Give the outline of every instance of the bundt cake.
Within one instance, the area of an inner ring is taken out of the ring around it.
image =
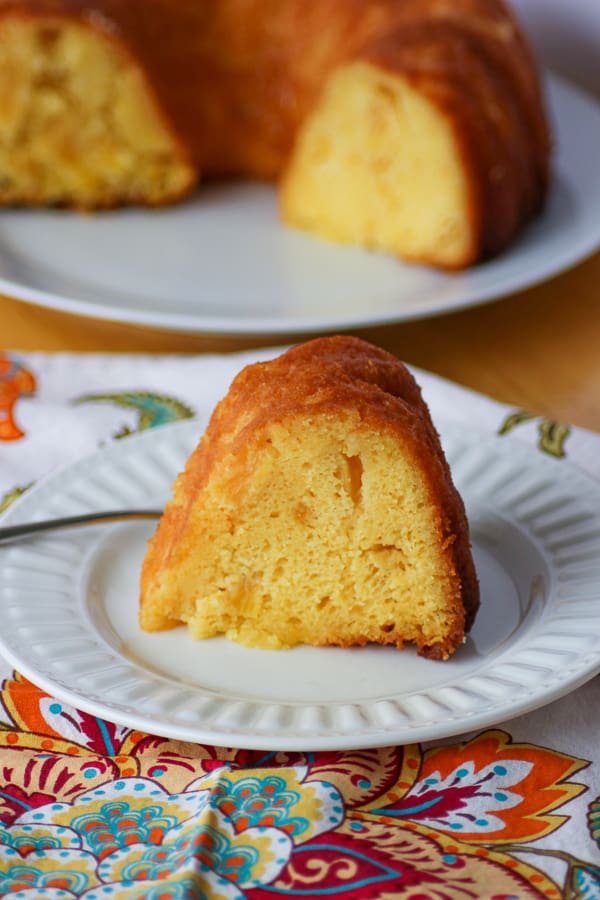
[[[535,65],[515,18],[500,0],[146,0],[0,0],[0,204],[68,205],[92,209],[132,203],[154,205],[172,202],[192,191],[201,177],[234,176],[281,180],[281,211],[285,222],[333,240],[368,247],[446,268],[460,268],[502,251],[543,205],[548,180],[549,136]]]
[[[254,364],[242,370],[214,412],[205,433],[174,485],[174,493],[150,542],[141,573],[140,625],[151,632],[186,623],[193,638],[207,638],[221,634],[250,647],[285,648],[301,643],[316,645],[415,644],[422,655],[445,660],[463,641],[479,606],[478,585],[471,554],[466,514],[418,386],[407,368],[390,354],[354,337],[327,337],[299,345],[270,362]]]

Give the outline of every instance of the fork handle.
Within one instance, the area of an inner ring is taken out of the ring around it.
[[[130,509],[88,513],[9,526],[0,527],[0,544],[17,541],[24,537],[41,532],[74,527],[87,524],[95,524],[119,521],[129,519],[156,519],[162,515],[162,510]]]

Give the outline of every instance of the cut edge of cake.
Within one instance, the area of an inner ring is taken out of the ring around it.
[[[186,623],[192,636],[200,639],[222,634],[247,646],[278,649],[300,643],[341,646],[414,643],[422,655],[445,660],[464,640],[479,605],[478,584],[472,558],[465,510],[419,390],[408,370],[392,356],[354,338],[322,338],[297,347],[272,362],[255,364],[243,370],[215,411],[203,438],[175,483],[173,494],[144,560],[141,579],[140,626],[150,632]]]

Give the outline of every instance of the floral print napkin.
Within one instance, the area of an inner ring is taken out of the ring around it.
[[[600,684],[598,677],[545,708],[491,728],[432,743],[352,751],[305,753],[267,752],[184,743],[122,727],[66,705],[22,677],[0,658],[0,896],[25,900],[85,897],[89,900],[268,897],[405,898],[412,900],[523,900],[527,898],[600,898],[600,744],[597,737]],[[22,353],[0,353],[0,510],[5,509],[38,479],[113,440],[213,409],[240,367],[279,350],[215,356],[147,356]],[[531,445],[537,452],[574,463],[600,479],[600,436],[506,407],[424,372],[415,372],[433,414]]]

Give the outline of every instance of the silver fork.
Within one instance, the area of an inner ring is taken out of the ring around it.
[[[162,514],[163,510],[141,509],[124,509],[101,512],[93,512],[58,518],[31,522],[9,526],[0,527],[0,544],[18,541],[25,537],[42,532],[53,530],[76,527],[83,525],[113,522],[130,519],[158,519]]]

